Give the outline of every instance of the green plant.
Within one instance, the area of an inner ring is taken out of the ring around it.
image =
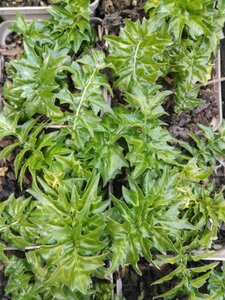
[[[110,44],[111,49],[110,54],[107,59],[108,62],[112,63],[113,69],[119,78],[116,82],[116,86],[120,87],[124,90],[129,92],[133,81],[139,84],[150,82],[154,83],[160,77],[165,76],[168,71],[168,60],[164,54],[166,49],[173,44],[171,36],[167,33],[165,28],[158,32],[149,30],[151,21],[143,19],[142,24],[139,20],[136,23],[126,20],[125,27],[121,29],[120,37],[110,36],[105,38]]]
[[[194,254],[193,256],[188,255],[181,251],[176,257],[165,260],[168,262],[174,264],[174,263],[178,265],[172,272],[156,281],[152,284],[160,284],[170,280],[176,277],[177,283],[175,287],[164,293],[158,296],[154,297],[154,299],[162,298],[165,299],[174,299],[173,297],[176,295],[188,295],[190,300],[199,299],[204,299],[208,295],[200,292],[199,289],[201,287],[206,283],[206,280],[210,277],[211,271],[220,263],[215,262],[197,267],[188,267],[188,261],[192,261],[195,260]]]
[[[63,66],[68,60],[67,51],[56,46],[52,49],[46,48],[45,51],[39,54],[28,44],[24,44],[24,57],[19,60],[12,61],[9,72],[9,78],[13,78],[13,85],[8,81],[4,88],[4,93],[9,105],[13,106],[17,111],[19,110],[24,116],[29,118],[38,113],[39,114],[45,115],[50,118],[58,117],[58,118],[63,116],[62,111],[55,104],[57,93],[60,89],[60,85],[63,85]]]
[[[145,11],[150,13],[150,28],[154,32],[162,31],[162,28],[167,28],[166,32],[170,33],[174,42],[173,47],[169,47],[169,55],[171,67],[169,68],[170,72],[178,72],[172,77],[175,90],[176,112],[180,113],[183,111],[187,111],[196,107],[200,100],[198,99],[199,87],[195,86],[196,82],[201,81],[205,82],[209,79],[211,72],[211,59],[216,53],[218,45],[218,40],[223,37],[222,29],[224,20],[223,19],[225,6],[223,1],[216,1],[212,0],[206,1],[197,0],[195,1],[171,0],[153,1],[148,0],[145,5]]]
[[[150,9],[154,8],[154,20],[151,27],[158,28],[164,23],[168,23],[168,31],[173,34],[174,38],[180,42],[182,38],[185,34],[191,37],[191,39],[197,40],[199,36],[203,35],[207,38],[209,38],[213,35],[218,34],[221,38],[221,27],[217,25],[220,24],[221,26],[221,19],[224,7],[223,1],[219,1],[216,3],[212,0],[201,1],[201,0],[192,1],[176,0],[168,0],[156,1],[153,5],[151,0],[148,0],[145,6],[145,10],[147,11]]]
[[[209,77],[213,55],[217,47],[221,29],[224,6],[222,2],[207,1],[207,5],[202,5],[202,1],[147,1],[145,10],[150,12],[150,17],[136,22],[126,21],[120,35],[104,37],[110,43],[107,55],[95,47],[95,33],[89,22],[90,12],[88,1],[63,0],[61,6],[53,5],[49,10],[53,18],[28,24],[20,15],[14,28],[24,35],[24,52],[21,58],[11,62],[8,71],[8,79],[4,87],[5,104],[0,116],[0,137],[10,137],[13,142],[0,152],[1,160],[14,155],[15,173],[19,182],[22,196],[11,195],[9,199],[0,203],[1,259],[5,262],[8,281],[7,292],[15,299],[111,299],[114,286],[108,281],[120,265],[132,264],[137,273],[141,274],[138,262],[140,257],[145,257],[149,263],[159,267],[163,263],[175,264],[175,270],[154,284],[176,279],[175,287],[161,296],[167,299],[182,294],[189,295],[191,299],[206,297],[198,290],[209,280],[212,289],[208,295],[213,296],[215,292],[215,279],[223,275],[215,271],[216,263],[198,267],[190,267],[190,263],[208,255],[212,243],[217,237],[217,230],[225,220],[223,188],[218,192],[210,177],[216,169],[216,156],[225,157],[224,124],[218,132],[199,124],[200,136],[189,133],[192,143],[177,140],[170,135],[161,119],[164,114],[163,103],[168,98],[175,100],[177,112],[190,110],[199,103],[197,81],[205,82]],[[5,246],[23,251],[30,247],[21,258],[6,252]],[[24,177],[32,177],[30,189],[24,188]],[[193,254],[193,250],[204,251],[201,255]],[[198,11],[194,14],[193,6],[198,4]],[[171,8],[172,13],[164,10],[164,6]],[[111,107],[108,100],[111,96],[113,100]],[[165,85],[167,79],[172,79],[170,84]],[[122,98],[115,101],[117,93]]]
[[[215,299],[222,300],[224,296],[225,286],[224,278],[225,268],[225,264],[223,263],[222,267],[221,265],[221,270],[213,270],[209,279],[209,288],[210,296],[207,298],[210,299]]]

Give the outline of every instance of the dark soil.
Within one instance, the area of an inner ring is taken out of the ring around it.
[[[158,285],[154,285],[153,282],[165,276],[174,270],[178,266],[167,264],[163,265],[160,269],[149,265],[149,263],[143,259],[140,259],[139,267],[142,273],[142,276],[137,275],[133,268],[131,266],[123,268],[120,272],[120,277],[122,280],[123,289],[122,292],[126,300],[150,300],[154,297],[166,292],[177,285],[179,283],[179,279],[174,279]],[[200,267],[210,263],[212,261],[200,261],[198,262],[192,263],[187,267]],[[178,300],[188,300],[189,298],[186,294],[181,294],[175,298]],[[203,293],[207,293],[207,283],[199,290]],[[222,264],[222,262],[215,268],[219,270]],[[164,298],[159,298],[161,300]]]
[[[3,201],[7,199],[10,195],[11,193],[16,191],[17,187],[16,186],[16,180],[13,169],[13,162],[14,158],[11,154],[6,161],[1,160],[0,163],[0,197],[1,201]],[[12,143],[12,140],[5,138],[0,141],[0,145],[1,149],[2,149]]]
[[[167,291],[172,288],[171,283],[166,283],[159,285],[152,285],[153,282],[162,277],[172,272],[175,268],[174,266],[168,264],[163,266],[161,269],[158,269],[149,265],[145,260],[141,260],[139,266],[142,273],[142,276],[137,275],[137,274],[131,266],[123,268],[120,273],[120,276],[122,280],[123,288],[122,292],[124,297],[128,300],[146,299],[153,299],[154,296],[161,294]]]
[[[11,299],[7,296],[5,296],[4,287],[5,289],[6,282],[6,278],[4,276],[4,266],[0,260],[0,299],[3,300],[7,300]]]
[[[173,112],[169,111],[174,109],[169,106],[173,106],[171,99],[165,100],[164,107],[169,114],[161,119],[167,123],[167,128],[173,137],[187,141],[189,141],[188,132],[192,132],[198,134],[200,131],[197,124],[201,124],[209,127],[213,117],[218,118],[218,109],[216,100],[213,91],[209,89],[202,90],[199,94],[199,98],[201,98],[202,102],[197,108],[192,111],[178,115]]]
[[[101,18],[103,19],[103,23],[102,23],[104,27],[109,34],[118,35],[120,30],[120,27],[124,25],[124,19],[128,18],[132,20],[133,21],[140,19],[144,16],[143,6],[145,1],[143,0],[103,0],[100,5],[97,11],[97,15]]]
[[[22,42],[22,37],[16,34],[17,33],[12,33],[12,34],[8,36],[6,42],[6,46],[0,46],[0,59],[1,63],[0,78],[0,97],[2,94],[2,88],[3,84],[6,79],[6,70],[9,63],[12,59],[14,59],[18,58],[22,55],[23,51],[23,45],[22,47],[23,40]]]
[[[7,199],[13,192],[17,198],[23,194],[20,188],[14,172],[14,161],[16,153],[16,149],[6,160],[0,160],[0,201],[3,201]],[[14,138],[5,138],[0,140],[0,151],[6,147],[14,142]],[[24,180],[24,184],[23,184],[25,189],[29,188],[31,184],[31,180],[27,177],[25,175]]]
[[[51,3],[47,0],[1,0],[0,7],[16,7],[23,6],[21,7],[28,6],[45,6]]]

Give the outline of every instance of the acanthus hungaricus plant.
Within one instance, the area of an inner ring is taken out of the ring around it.
[[[155,298],[173,299],[178,295],[187,295],[192,299],[202,299],[216,295],[222,300],[223,295],[217,291],[223,271],[215,270],[217,263],[206,264],[200,267],[191,267],[190,263],[209,255],[212,244],[217,238],[217,230],[225,219],[225,202],[222,188],[218,191],[211,177],[216,168],[216,157],[225,157],[225,123],[216,133],[209,127],[199,125],[200,135],[189,133],[190,142],[178,140],[171,136],[163,119],[166,112],[163,107],[164,101],[169,97],[176,103],[175,112],[190,111],[200,103],[198,83],[206,82],[211,76],[213,59],[219,42],[225,9],[223,1],[147,1],[145,7],[147,17],[137,21],[126,20],[119,36],[105,36],[109,47],[105,53],[98,43],[94,27],[90,23],[90,10],[88,1],[63,0],[61,6],[55,5],[48,9],[53,18],[45,21],[35,21],[29,24],[19,15],[14,29],[24,36],[24,52],[21,58],[10,63],[4,88],[4,106],[0,115],[0,137],[10,137],[12,141],[0,154],[1,160],[14,155],[14,169],[21,189],[20,196],[11,195],[9,199],[0,203],[1,258],[6,266],[5,273],[8,279],[6,291],[14,299],[111,299],[114,286],[110,282],[112,275],[121,266],[132,265],[136,272],[141,275],[138,263],[142,256],[152,265],[159,267],[164,263],[174,264],[174,271],[157,281],[155,285],[175,279],[175,285],[169,290]],[[12,247],[23,252],[28,247],[22,258],[7,252],[5,247]],[[210,291],[204,293],[199,290],[208,279]],[[24,188],[24,181],[28,176],[32,181],[29,189]],[[201,250],[201,254],[196,254],[194,250]],[[110,106],[109,98],[114,98]]]

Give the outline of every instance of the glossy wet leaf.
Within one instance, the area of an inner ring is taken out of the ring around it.
[[[117,86],[129,92],[132,86],[132,82],[134,81],[138,83],[146,82],[150,82],[154,83],[158,78],[164,75],[167,71],[167,61],[164,55],[165,49],[172,44],[171,37],[165,32],[161,34],[149,30],[150,25],[150,21],[144,19],[141,24],[139,20],[134,23],[128,20],[125,23],[125,27],[121,29],[120,37],[108,36],[105,39],[109,42],[111,49],[107,61],[111,63],[112,67],[119,76],[119,78],[116,83]]]

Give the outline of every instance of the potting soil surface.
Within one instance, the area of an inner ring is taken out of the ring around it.
[[[0,7],[16,7],[23,6],[21,7],[28,6],[45,6],[51,3],[47,0],[1,0],[0,5]]]

